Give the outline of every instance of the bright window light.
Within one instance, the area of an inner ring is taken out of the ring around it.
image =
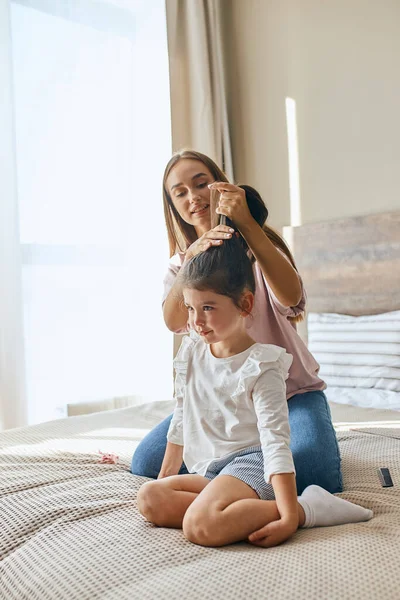
[[[163,169],[171,154],[168,62],[164,0],[154,0],[145,3],[81,2],[81,14],[75,1],[12,3],[12,41],[15,101],[19,211],[23,262],[23,293],[29,423],[34,423],[65,415],[65,404],[136,395],[152,399],[164,399],[172,396],[172,335],[164,325],[161,307],[162,283],[168,261],[168,248],[162,208],[161,185]],[[127,7],[131,7],[132,28],[126,18]]]
[[[296,106],[296,102],[291,98],[286,98],[286,117],[287,127],[288,149],[289,171],[290,204],[291,226],[298,226],[302,224],[301,217],[300,177],[299,172],[299,163],[298,140],[297,129]]]

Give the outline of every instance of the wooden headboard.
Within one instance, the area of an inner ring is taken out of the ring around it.
[[[400,309],[400,211],[375,214],[284,228],[284,236],[292,250],[307,292],[307,312],[332,312],[353,315],[375,314]]]

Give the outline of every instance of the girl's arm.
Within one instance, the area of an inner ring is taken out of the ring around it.
[[[177,475],[183,463],[184,432],[183,434],[184,398],[186,385],[187,365],[193,344],[193,341],[188,337],[184,337],[174,363],[176,373],[174,382],[176,403],[174,411],[167,434],[167,445],[158,479],[173,475]]]
[[[177,475],[182,465],[183,459],[183,446],[169,442],[167,442],[166,450],[163,461],[158,478],[159,479],[173,475]]]
[[[256,415],[264,464],[264,475],[266,483],[272,483],[272,477],[281,474],[294,474],[295,470],[292,453],[290,449],[290,431],[288,415],[288,406],[286,398],[286,380],[287,372],[292,362],[292,357],[282,348],[275,346],[266,346],[259,350],[259,368],[261,372],[254,383],[252,393],[253,404]]]
[[[271,477],[271,483],[273,488],[279,514],[282,522],[289,533],[289,535],[297,530],[299,522],[297,495],[295,477],[294,473],[279,473],[281,474],[276,474]]]
[[[286,307],[297,306],[302,296],[301,285],[296,271],[288,261],[268,238],[263,230],[253,218],[248,207],[245,191],[240,187],[224,182],[211,183],[211,189],[217,189],[220,193],[220,201],[216,212],[224,215],[233,221],[246,241],[257,261],[268,283],[279,302]]]
[[[293,458],[290,448],[290,433],[286,395],[286,377],[293,358],[281,348],[272,347],[263,349],[261,368],[264,369],[254,384],[252,395],[254,407],[256,412],[261,445],[264,461],[264,472],[265,480],[271,483],[274,490],[275,498],[280,519],[271,523],[249,536],[250,542],[265,546],[276,545],[288,539],[298,528],[299,518]]]
[[[176,395],[176,404],[167,434],[167,443],[165,452],[158,478],[159,479],[169,476],[178,474],[183,462],[183,395],[182,393],[183,387],[181,379],[181,374],[177,373],[175,381]]]
[[[254,544],[263,547],[270,547],[275,546],[285,541],[292,536],[298,528],[299,524],[299,508],[297,500],[297,493],[294,473],[279,473],[271,476],[271,483],[274,490],[275,498],[280,518],[269,523],[265,526],[248,536],[249,541]]]

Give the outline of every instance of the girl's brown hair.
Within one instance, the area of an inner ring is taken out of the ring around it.
[[[176,209],[167,188],[166,181],[171,171],[180,160],[187,159],[197,160],[207,167],[215,181],[229,182],[227,177],[211,158],[199,152],[192,150],[184,149],[173,154],[164,171],[163,184],[163,193],[164,213],[168,235],[170,258],[178,251],[185,252],[190,245],[198,239],[195,228],[183,220]],[[249,185],[241,185],[240,187],[245,190],[246,198],[251,214],[270,240],[289,260],[295,271],[297,268],[292,253],[284,240],[277,231],[266,224],[268,210],[259,193]],[[211,193],[210,203],[211,221],[211,229],[219,223],[219,215],[215,213],[216,195]],[[293,322],[302,321],[303,315],[288,318]],[[242,243],[246,244],[242,237]]]
[[[256,286],[252,263],[241,241],[243,238],[232,237],[221,245],[212,247],[196,255],[188,261],[179,273],[181,287],[203,291],[210,290],[217,294],[229,297],[238,309],[243,310],[242,299],[243,293],[247,290],[254,294]]]

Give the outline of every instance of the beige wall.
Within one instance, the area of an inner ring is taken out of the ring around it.
[[[296,101],[300,176],[301,216],[303,223],[400,208],[400,10],[400,0],[228,0],[224,0],[226,10],[225,31],[230,61],[228,78],[236,180],[252,184],[261,191],[270,209],[272,225],[281,227],[290,223],[290,206],[285,98],[290,97]]]

